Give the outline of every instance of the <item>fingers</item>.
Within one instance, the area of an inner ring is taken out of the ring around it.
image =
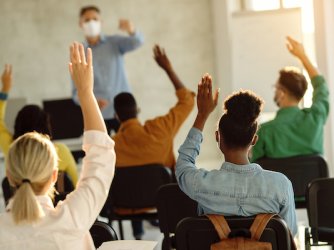
[[[73,80],[73,69],[71,61],[68,66],[69,66],[69,71],[72,78]]]
[[[80,59],[78,60],[86,65],[87,64],[86,59],[84,48],[85,47],[81,44],[79,44],[79,53]]]
[[[92,52],[91,48],[87,48],[87,63],[89,67],[92,67],[93,65],[93,59]]]
[[[213,97],[213,101],[215,105],[215,107],[218,103],[219,96],[220,90],[220,88],[216,89]]]

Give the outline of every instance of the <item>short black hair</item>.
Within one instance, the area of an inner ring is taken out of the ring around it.
[[[299,101],[302,99],[306,92],[307,88],[307,82],[305,77],[302,73],[298,72],[296,68],[290,67],[286,67],[279,72],[279,77],[278,81],[280,85],[287,89],[289,93],[293,96]]]
[[[232,95],[227,98],[224,103],[224,113],[221,118],[219,122],[219,131],[221,135],[226,146],[230,148],[244,148],[248,146],[251,142],[258,128],[257,119],[262,109],[263,101],[253,93],[249,91],[240,91]]]
[[[100,10],[97,6],[91,5],[87,6],[85,6],[81,8],[79,13],[79,17],[81,17],[88,11],[93,10],[97,12],[98,13],[100,13]]]
[[[50,118],[49,114],[39,107],[40,106],[34,105],[26,105],[19,111],[16,117],[14,127],[14,133],[13,138],[14,140],[20,136],[28,132],[34,132],[34,131],[42,134],[47,135],[51,138],[51,129]]]
[[[130,93],[123,92],[119,94],[114,98],[114,108],[117,115],[120,121],[123,122],[129,119],[136,118],[137,116],[137,105],[134,96]]]

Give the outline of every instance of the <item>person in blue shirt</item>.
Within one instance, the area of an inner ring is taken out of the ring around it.
[[[201,143],[203,139],[202,132],[205,124],[210,114],[217,105],[219,92],[212,93],[212,81],[210,75],[205,75],[198,86],[197,104],[198,112],[196,119],[185,141],[179,150],[179,155],[176,165],[176,177],[181,190],[191,198],[199,203],[199,214],[222,214],[226,216],[250,216],[261,213],[278,213],[285,221],[294,236],[297,232],[294,196],[291,182],[283,174],[262,169],[258,164],[249,162],[248,155],[251,148],[255,145],[258,138],[256,134],[258,127],[257,119],[262,109],[263,101],[252,93],[248,91],[240,91],[227,98],[224,103],[224,112],[220,119],[216,136],[217,145],[226,158],[220,169],[209,171],[196,167],[196,158],[199,154]]]
[[[143,44],[143,35],[135,29],[134,25],[128,20],[123,19],[119,21],[119,26],[120,30],[128,33],[128,36],[116,35],[108,36],[101,34],[101,21],[100,10],[95,6],[85,6],[80,11],[80,20],[79,24],[82,29],[86,39],[84,43],[85,48],[91,48],[93,53],[94,83],[94,92],[106,123],[109,134],[111,129],[112,130],[118,131],[119,124],[115,117],[113,101],[115,96],[122,92],[131,92],[124,66],[124,54],[131,51],[135,50]],[[72,95],[75,102],[78,103],[78,99],[76,90],[73,85]]]

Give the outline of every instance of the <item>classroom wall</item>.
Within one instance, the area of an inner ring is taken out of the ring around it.
[[[117,26],[119,18],[129,18],[145,34],[145,45],[135,52],[127,55],[125,60],[128,76],[134,93],[141,108],[140,117],[142,121],[166,113],[176,100],[172,86],[162,70],[156,65],[152,57],[152,47],[155,43],[159,43],[166,48],[168,54],[181,78],[187,86],[195,91],[197,83],[204,72],[214,73],[213,25],[211,15],[212,8],[210,0],[115,0],[99,0],[95,1],[79,0],[64,1],[54,0],[0,0],[1,13],[0,66],[7,62],[14,65],[14,84],[11,97],[26,97],[30,103],[40,103],[44,99],[62,98],[70,96],[71,87],[68,71],[68,46],[72,40],[82,41],[83,37],[78,25],[78,12],[81,6],[88,4],[95,4],[101,8],[103,19],[103,29],[106,34],[118,33]],[[205,132],[206,136],[201,159],[217,160],[218,151],[215,145],[213,133],[216,117],[213,116]],[[175,144],[177,149],[182,142],[192,124],[195,112],[181,130]]]

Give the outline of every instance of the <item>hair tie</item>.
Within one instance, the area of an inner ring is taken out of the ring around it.
[[[22,183],[27,183],[31,184],[31,181],[28,179],[24,179],[23,178]]]

